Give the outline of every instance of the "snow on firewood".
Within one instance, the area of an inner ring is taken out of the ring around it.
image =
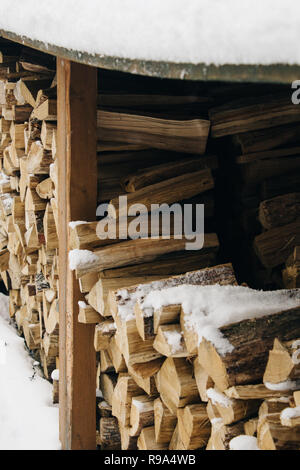
[[[227,325],[250,319],[259,318],[291,308],[300,307],[300,290],[260,291],[241,286],[222,286],[216,285],[208,286],[180,285],[150,292],[145,297],[142,303],[142,308],[147,312],[159,309],[164,306],[178,304],[182,305],[184,316],[185,327],[197,333],[199,344],[204,337],[213,344],[221,355],[232,352],[233,347],[226,338],[224,338],[219,329]]]
[[[99,257],[91,251],[87,250],[83,250],[75,249],[69,252],[69,264],[70,270],[82,269],[86,269],[95,265],[99,262]]]

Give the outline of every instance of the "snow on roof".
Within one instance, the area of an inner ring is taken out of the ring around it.
[[[47,3],[36,0],[0,0],[0,29],[50,44],[85,53],[133,59],[174,62],[179,63],[224,65],[225,64],[288,64],[293,65],[300,64],[300,49],[298,45],[300,37],[300,5],[292,0],[151,0],[89,0],[88,2],[80,0],[53,0]]]

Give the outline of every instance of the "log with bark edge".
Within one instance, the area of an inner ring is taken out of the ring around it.
[[[300,220],[296,221],[283,226],[273,228],[255,237],[254,244],[254,248],[257,255],[262,264],[267,268],[273,268],[284,263],[289,255],[293,250],[297,246],[300,244]]]
[[[185,174],[147,186],[132,193],[126,193],[127,205],[123,207],[119,205],[119,197],[111,200],[108,210],[108,215],[114,218],[122,217],[127,215],[127,208],[129,208],[135,204],[144,204],[145,210],[141,205],[139,208],[140,213],[154,211],[162,204],[170,204],[187,199],[210,190],[210,189],[214,188],[214,181],[210,169],[207,169]]]
[[[210,109],[209,113],[209,117],[211,121],[211,133],[212,137],[219,137],[262,129],[275,127],[281,125],[292,123],[300,121],[300,111],[292,104],[289,92],[275,94],[260,97],[251,97],[238,100]]]
[[[206,450],[229,450],[229,444],[232,439],[244,433],[244,425],[243,421],[229,425],[224,424],[220,418],[213,423],[212,424],[212,431],[207,445]]]
[[[185,173],[189,173],[203,169],[216,169],[218,165],[217,160],[215,156],[203,156],[192,159],[184,159],[181,161],[175,162],[171,162],[139,170],[139,171],[123,180],[125,188],[127,192],[134,192],[143,188],[177,176]]]
[[[291,193],[280,196],[261,202],[259,209],[259,220],[263,227],[267,230],[294,222],[298,218],[300,218],[300,193]]]
[[[189,240],[185,239],[177,239],[173,237],[166,239],[159,237],[160,238],[131,240],[105,247],[94,251],[95,257],[93,263],[79,264],[76,268],[76,274],[77,278],[81,277],[88,272],[96,272],[103,271],[114,268],[154,261],[160,256],[178,252],[184,251]],[[204,235],[204,245],[202,249],[202,253],[215,252],[218,250],[219,246],[217,235],[213,233]]]
[[[232,386],[250,384],[254,384],[262,380],[268,357],[268,353],[272,346],[275,338],[277,337],[282,341],[287,341],[298,338],[300,331],[300,307],[290,309],[285,311],[255,319],[241,321],[237,323],[220,328],[221,332],[234,348],[231,353],[227,353],[222,356],[217,351],[213,344],[205,339],[202,340],[198,349],[198,355],[200,363],[205,370],[211,377],[219,389],[223,391]]]

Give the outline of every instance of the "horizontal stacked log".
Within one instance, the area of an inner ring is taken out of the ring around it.
[[[231,164],[230,168],[231,184],[232,225],[228,226],[228,239],[234,233],[234,240],[243,239],[239,249],[235,250],[236,242],[232,244],[234,262],[243,259],[243,263],[238,266],[239,276],[252,285],[265,288],[280,288],[284,285],[281,274],[285,262],[299,243],[299,203],[300,159],[299,134],[300,110],[292,104],[288,90],[281,90],[274,93],[261,96],[248,95],[212,108],[208,111],[211,122],[211,136],[218,141],[221,136],[228,141]]]

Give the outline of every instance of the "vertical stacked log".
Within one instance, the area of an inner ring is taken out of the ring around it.
[[[35,355],[40,362],[46,377],[50,380],[52,371],[58,367],[58,318],[57,251],[58,243],[56,225],[57,204],[56,195],[56,107],[55,60],[49,56],[1,40],[2,63],[1,100],[1,165],[2,169],[0,185],[1,201],[1,276],[9,292],[9,304],[10,316],[15,319],[18,329],[24,336],[26,345]],[[8,70],[5,65],[7,54],[11,57]],[[52,105],[51,113],[46,111],[50,101]],[[10,56],[13,49],[14,55]]]

